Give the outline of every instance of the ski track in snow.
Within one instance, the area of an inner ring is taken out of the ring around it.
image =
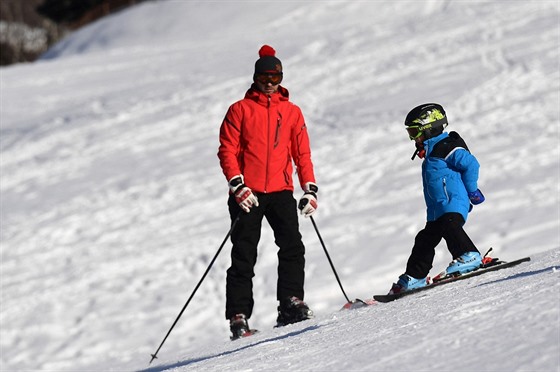
[[[398,370],[473,369],[473,364],[456,364],[455,355],[467,353],[488,371],[560,371],[559,283],[560,221],[560,135],[559,3],[552,1],[511,2],[489,1],[472,3],[431,0],[422,2],[300,2],[270,3],[262,9],[244,1],[218,5],[214,2],[147,2],[96,22],[65,39],[43,61],[1,68],[1,183],[1,370],[87,371],[143,370],[209,263],[229,228],[226,204],[227,186],[217,161],[218,129],[229,104],[242,97],[249,85],[259,46],[273,44],[285,68],[284,84],[307,118],[320,194],[317,224],[349,298],[363,298],[386,292],[405,266],[416,233],[425,223],[419,161],[409,161],[414,149],[401,125],[407,112],[421,102],[436,101],[447,109],[451,130],[459,131],[481,163],[480,187],[488,200],[471,213],[466,229],[482,252],[493,246],[495,256],[508,260],[531,255],[531,262],[386,304],[349,312],[337,311],[345,302],[311,223],[303,217],[300,222],[307,250],[306,300],[318,316],[314,320],[275,330],[276,248],[268,225],[263,228],[254,284],[256,306],[250,324],[263,331],[250,339],[228,342],[228,326],[223,317],[229,242],[150,370]],[[434,262],[434,273],[448,265],[449,254],[441,243]]]

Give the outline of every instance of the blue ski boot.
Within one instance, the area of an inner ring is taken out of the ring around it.
[[[424,287],[429,284],[429,278],[427,277],[419,279],[414,278],[406,274],[402,274],[398,279],[397,283],[394,283],[388,294],[396,294],[418,288]]]
[[[449,265],[446,270],[446,275],[458,275],[467,273],[475,270],[479,268],[482,264],[482,258],[479,252],[467,252],[457,258],[453,260]]]

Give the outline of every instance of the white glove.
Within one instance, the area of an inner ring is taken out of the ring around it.
[[[232,178],[229,182],[229,187],[231,191],[234,196],[236,201],[241,208],[248,214],[253,206],[259,206],[258,199],[253,193],[251,189],[244,184],[244,180],[242,175],[239,175]]]
[[[315,212],[318,206],[317,201],[317,197],[318,187],[315,183],[307,182],[304,186],[304,194],[300,200],[298,205],[298,209],[300,209],[302,215],[306,217],[312,216]]]

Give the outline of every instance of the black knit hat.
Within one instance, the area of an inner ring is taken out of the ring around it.
[[[268,45],[263,45],[259,51],[259,58],[255,64],[255,74],[282,74],[282,65],[280,60],[275,57],[276,52],[273,48]]]

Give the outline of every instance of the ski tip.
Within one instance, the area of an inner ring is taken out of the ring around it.
[[[355,300],[347,303],[343,306],[341,310],[351,310],[365,307],[370,306],[375,304],[377,302],[373,299],[367,299],[365,300],[357,299]]]

